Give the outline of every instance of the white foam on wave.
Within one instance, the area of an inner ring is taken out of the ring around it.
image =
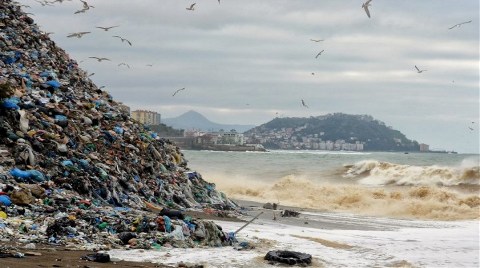
[[[258,245],[254,250],[236,251],[232,247],[212,248],[179,249],[165,248],[158,250],[145,251],[135,250],[113,250],[109,252],[112,257],[130,261],[146,261],[174,265],[180,262],[196,264],[204,264],[208,267],[273,267],[262,260],[266,253],[270,250],[292,250],[311,254],[314,260],[313,267],[479,267],[479,248],[478,221],[468,221],[451,223],[439,222],[422,222],[423,227],[413,227],[401,228],[391,231],[326,230],[287,225],[280,223],[268,221],[256,221],[241,231],[237,236],[238,240],[245,241]],[[216,222],[226,231],[234,231],[245,223],[236,222]],[[413,226],[420,223],[412,221]]]
[[[434,165],[426,166],[404,165],[374,160],[366,160],[360,161],[349,167],[344,176],[348,178],[359,178],[358,183],[366,185],[378,186],[389,185],[416,186],[448,186],[471,185],[480,185],[480,168],[478,164],[471,160],[463,160],[461,165],[455,167]]]
[[[322,155],[368,155],[372,154],[367,152],[347,151],[331,151],[311,150],[271,150],[273,151],[269,151],[269,153],[274,154],[303,154]]]

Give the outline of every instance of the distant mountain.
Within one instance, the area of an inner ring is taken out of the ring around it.
[[[358,150],[357,144],[364,148],[360,150],[371,151],[419,151],[419,146],[418,142],[410,140],[401,132],[390,127],[368,115],[352,115],[340,113],[334,113],[321,116],[305,118],[276,118],[244,133],[249,142],[260,143],[266,148],[273,149],[319,149],[327,143],[334,144],[348,143],[348,149]],[[332,150],[343,148],[336,147]]]
[[[168,126],[170,126],[176,129],[185,129],[183,130],[197,129],[205,131],[218,131],[221,129],[228,131],[235,129],[238,133],[242,133],[256,126],[252,125],[247,125],[225,124],[221,124],[210,121],[206,117],[199,113],[195,111],[189,111],[179,116],[172,118],[168,118],[162,119],[162,123]]]

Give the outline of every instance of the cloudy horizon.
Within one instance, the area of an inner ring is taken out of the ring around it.
[[[165,118],[176,117],[190,110],[197,111],[216,123],[258,125],[269,121],[278,115],[288,117],[307,117],[339,112],[351,114],[368,114],[405,134],[410,139],[429,144],[431,148],[479,154],[479,2],[474,0],[380,1],[372,0],[370,10],[371,18],[367,17],[359,0],[340,1],[288,0],[222,0],[220,5],[216,0],[197,1],[194,11],[185,10],[195,1],[163,0],[136,0],[135,4],[124,0],[91,0],[87,2],[94,7],[81,14],[73,14],[82,8],[82,2],[76,0],[44,6],[33,0],[22,0],[18,2],[31,6],[22,10],[34,13],[33,18],[44,32],[54,32],[50,37],[73,58],[77,60],[81,68],[95,74],[91,78],[99,87],[103,86],[116,99],[135,109],[145,109],[158,112]],[[67,38],[68,33],[91,31],[81,38]],[[130,46],[112,35],[118,35],[132,41]],[[95,27],[119,25],[107,32]],[[91,56],[108,58],[112,61],[96,62]],[[418,74],[414,65],[427,71]],[[186,88],[174,96],[171,95],[179,88]],[[451,29],[454,24],[472,21]],[[300,105],[302,98],[310,108]],[[131,67],[117,66],[123,62]],[[324,39],[315,43],[309,39]]]

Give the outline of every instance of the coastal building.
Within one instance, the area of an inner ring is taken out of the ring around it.
[[[143,124],[148,125],[159,125],[161,122],[161,116],[159,113],[151,111],[143,110],[136,110],[131,112],[131,117],[136,120]]]
[[[421,143],[420,145],[419,143],[420,152],[426,152],[430,151],[429,146],[428,144]]]
[[[244,135],[241,133],[236,132],[236,130],[232,129],[231,131],[227,132],[220,131],[219,135],[220,137],[220,143],[222,144],[239,145],[243,145],[245,144]]]

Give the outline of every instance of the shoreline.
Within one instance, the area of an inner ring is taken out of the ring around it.
[[[253,263],[257,267],[271,267],[263,259],[264,254],[270,250],[279,249],[294,250],[315,255],[314,261],[311,267],[324,267],[328,262],[318,256],[325,254],[331,257],[337,254],[359,254],[365,250],[382,251],[373,244],[364,245],[355,240],[363,234],[393,234],[400,235],[403,229],[422,230],[426,228],[431,230],[434,225],[443,228],[450,225],[462,225],[462,222],[455,223],[408,220],[362,216],[344,213],[327,212],[318,210],[279,205],[276,210],[263,208],[263,203],[245,200],[232,199],[240,208],[240,215],[236,217],[224,217],[202,211],[184,211],[185,215],[204,220],[211,220],[223,228],[223,232],[231,232],[241,229],[236,236],[239,242],[246,241],[255,248],[239,251],[233,246],[214,247],[179,248],[167,247],[147,250],[122,248],[103,251],[109,253],[113,260],[107,263],[90,262],[79,258],[95,251],[90,251],[71,249],[64,246],[37,244],[35,249],[24,249],[25,245],[19,242],[7,244],[12,248],[17,248],[19,252],[32,252],[41,256],[27,256],[23,258],[1,258],[2,267],[135,267],[203,267],[199,265],[210,267],[252,267]],[[392,265],[402,263],[406,265],[393,267],[416,267],[408,257],[402,259],[392,260]],[[280,217],[281,210],[291,210],[300,212],[299,217]],[[243,226],[260,212],[264,212],[249,225]],[[421,240],[421,235],[414,233],[414,237]],[[342,259],[343,263],[350,260]],[[275,212],[276,219],[272,218]],[[390,253],[398,258],[397,254]],[[2,242],[3,247],[7,246]]]

